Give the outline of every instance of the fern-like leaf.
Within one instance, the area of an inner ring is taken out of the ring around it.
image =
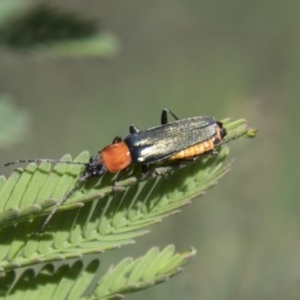
[[[114,267],[110,267],[103,277],[99,281],[97,285],[93,282],[99,273],[101,265],[99,258],[87,260],[78,259],[72,262],[61,265],[55,264],[49,264],[43,265],[38,269],[26,268],[23,270],[6,272],[0,279],[0,297],[7,299],[84,299],[118,299],[124,295],[130,293],[150,287],[163,282],[176,275],[182,271],[184,266],[195,256],[196,252],[194,249],[181,253],[175,253],[175,247],[171,245],[165,248],[161,251],[156,247],[151,249],[143,256],[135,260],[131,258],[126,258]],[[89,296],[85,295],[88,291]]]
[[[0,29],[0,40],[2,44],[18,50],[26,50],[36,56],[43,57],[93,57],[110,58],[115,56],[120,51],[120,43],[116,36],[110,33],[104,32],[99,32],[98,20],[85,20],[74,13],[63,12],[56,8],[45,5],[39,5],[32,8],[26,12],[17,14],[10,22],[4,23]]]
[[[110,268],[100,281],[94,292],[88,297],[83,299],[99,300],[104,299],[110,300],[123,298],[123,295],[135,292],[155,285],[166,281],[171,277],[175,276],[183,270],[183,266],[185,265],[195,256],[196,252],[194,249],[180,254],[175,254],[175,248],[171,244],[160,252],[158,248],[155,247],[149,250],[144,256],[134,260],[131,258],[127,258],[114,267]]]
[[[43,163],[38,167],[34,164],[29,164],[25,170],[17,169],[6,181],[3,177],[0,181],[0,243],[0,270],[6,270],[23,266],[81,256],[88,253],[102,252],[109,249],[114,249],[134,242],[133,238],[148,232],[145,227],[161,221],[165,217],[178,212],[180,207],[190,203],[191,199],[203,194],[205,190],[215,185],[218,179],[226,174],[230,170],[231,162],[223,167],[223,162],[228,153],[228,148],[223,146],[219,150],[219,157],[204,156],[195,163],[189,163],[180,170],[181,164],[170,164],[154,166],[164,172],[170,172],[169,179],[164,179],[159,176],[151,178],[145,177],[138,167],[133,168],[129,176],[118,184],[122,187],[130,187],[123,193],[119,193],[113,198],[109,197],[114,181],[112,174],[107,174],[99,179],[91,179],[82,187],[78,189],[53,218],[44,234],[40,236],[34,234],[39,230],[45,214],[50,211],[53,204],[75,185],[82,167],[75,165],[58,164],[51,170],[49,163]],[[242,121],[227,124],[228,131],[227,141],[247,134],[252,131],[243,119]],[[85,151],[77,157],[75,161],[88,161],[89,154]],[[71,159],[68,155],[62,159]]]

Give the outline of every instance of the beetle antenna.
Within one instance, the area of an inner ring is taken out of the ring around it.
[[[3,166],[8,166],[13,164],[22,163],[30,163],[32,162],[39,163],[43,162],[58,163],[72,164],[87,165],[87,163],[79,162],[69,161],[53,159],[22,159],[7,163]]]
[[[49,214],[41,227],[39,231],[39,235],[40,234],[43,232],[47,225],[54,215],[59,208],[59,207],[63,205],[70,196],[72,196],[77,189],[81,184],[85,182],[91,177],[90,174],[86,174],[85,176],[81,176],[74,187],[69,191],[57,202],[52,210]]]

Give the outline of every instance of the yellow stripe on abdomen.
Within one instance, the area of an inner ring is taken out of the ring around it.
[[[181,151],[174,155],[169,158],[169,159],[173,160],[182,159],[192,158],[193,157],[198,156],[204,153],[209,151],[214,150],[214,143],[212,139],[211,139],[204,142],[202,142],[186,149]]]

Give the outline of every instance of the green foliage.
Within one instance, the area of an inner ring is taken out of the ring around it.
[[[180,163],[164,164],[153,166],[159,173],[168,174],[167,180],[158,175],[146,176],[142,174],[139,167],[132,168],[130,174],[117,185],[126,192],[118,192],[115,197],[109,197],[115,179],[110,173],[100,178],[91,179],[78,189],[59,210],[55,215],[43,235],[36,235],[46,214],[51,210],[50,206],[54,204],[70,189],[74,186],[83,166],[62,164],[56,164],[52,170],[49,163],[29,164],[25,170],[19,168],[7,179],[0,177],[0,250],[0,267],[3,272],[22,267],[29,267],[44,262],[64,261],[68,258],[77,258],[90,253],[98,253],[133,243],[135,238],[148,232],[145,228],[160,221],[166,217],[179,212],[179,208],[190,203],[191,199],[203,194],[207,189],[215,185],[220,178],[230,171],[231,163],[223,165],[225,159],[228,154],[228,147],[220,146],[218,159],[207,154],[194,163]],[[160,254],[157,249],[152,249],[141,259],[134,261],[126,259],[113,269],[110,269],[106,275],[100,282],[90,299],[103,299],[104,295],[108,299],[118,299],[119,294],[129,293],[158,283],[177,273],[181,267],[186,254],[171,256],[162,253],[170,253],[169,247]],[[250,128],[244,119],[237,121],[223,120],[228,133],[226,142],[242,136],[253,136],[256,131]],[[52,273],[60,289],[62,285],[60,280],[66,280],[62,273]],[[89,156],[88,152],[83,152],[74,160],[84,162],[88,161]],[[73,284],[81,275],[70,271],[74,276]],[[62,158],[71,161],[71,156],[67,155]],[[64,294],[71,287],[62,288]],[[9,284],[0,284],[0,286],[6,286],[8,291]],[[188,257],[195,255],[193,251],[188,254]],[[81,266],[82,262],[78,258],[77,263]]]
[[[156,284],[162,283],[181,272],[183,269],[182,267],[192,259],[197,252],[193,249],[184,253],[176,254],[174,246],[170,245],[160,252],[158,248],[155,247],[149,250],[144,256],[134,260],[131,258],[127,258],[122,261],[115,267],[111,267],[99,282],[94,292],[88,297],[83,299],[120,299],[123,295],[135,292],[152,286]]]
[[[57,57],[84,57],[88,56],[106,58],[114,57],[119,51],[120,46],[117,38],[112,34],[105,32],[99,32],[98,20],[84,19],[74,13],[64,12],[56,8],[44,5],[39,5],[23,13],[20,12],[8,22],[2,24],[0,32],[0,40],[2,44],[17,50],[26,50],[33,54],[38,55]]]
[[[13,103],[12,98],[8,95],[1,94],[0,97],[0,148],[4,149],[9,147],[14,144],[23,140],[26,136],[28,125],[29,117],[27,113],[15,107]]]
[[[13,288],[6,299],[19,299],[25,295],[30,299],[94,299],[122,299],[124,294],[132,293],[166,281],[181,272],[184,266],[193,258],[196,253],[195,249],[182,253],[175,253],[175,247],[171,245],[165,248],[161,251],[155,247],[151,249],[143,256],[134,260],[130,257],[126,258],[114,267],[112,265],[98,282],[96,286],[93,281],[100,270],[100,260],[97,258],[85,263],[80,259],[71,264],[66,264],[56,267],[52,264],[47,264],[38,270],[28,269],[22,270],[18,275],[16,271],[8,271],[0,280],[0,296],[5,296],[9,286]],[[89,296],[82,298],[82,296],[88,287],[93,291]],[[17,279],[16,285],[13,284]]]
[[[0,0],[0,26],[2,26],[4,24],[20,11],[26,4],[25,3],[23,0],[9,0],[11,1],[4,0]]]

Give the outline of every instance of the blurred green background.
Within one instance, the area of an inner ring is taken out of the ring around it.
[[[77,59],[68,58],[44,59],[6,48],[0,48],[0,93],[8,93],[14,97],[16,106],[32,115],[27,140],[6,150],[0,150],[0,164],[20,158],[58,158],[67,152],[75,156],[84,149],[93,154],[112,141],[115,136],[128,134],[128,124],[134,124],[142,129],[159,124],[161,110],[168,107],[181,118],[205,114],[220,119],[227,117],[235,119],[245,117],[253,127],[259,128],[259,134],[254,140],[240,139],[229,144],[232,158],[238,157],[231,173],[201,199],[197,199],[179,215],[170,218],[151,228],[151,234],[137,240],[138,244],[105,254],[103,264],[110,264],[126,256],[138,257],[153,245],[164,246],[172,242],[180,252],[194,245],[199,253],[184,272],[167,283],[130,296],[130,299],[239,299],[300,299],[300,233],[299,170],[297,159],[300,101],[299,97],[300,61],[300,1],[253,0],[249,1],[227,0],[205,1],[187,0],[157,1],[70,0],[50,2],[86,17],[98,19],[101,27],[117,35],[122,44],[122,50],[116,58],[106,61],[97,58]],[[1,168],[1,174],[9,175],[12,169]],[[27,1],[31,5],[41,1]]]

